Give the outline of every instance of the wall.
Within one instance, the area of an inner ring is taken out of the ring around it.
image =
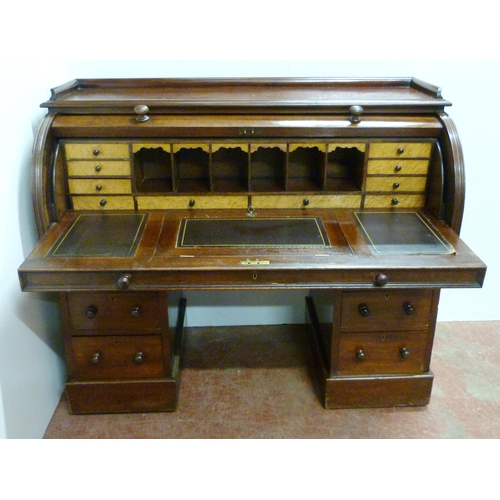
[[[495,222],[496,181],[498,172],[494,116],[498,116],[498,101],[490,102],[477,96],[495,96],[500,74],[500,64],[496,61],[169,61],[52,61],[7,63],[7,76],[1,82],[2,96],[7,97],[3,115],[10,118],[1,122],[4,164],[2,170],[4,195],[0,199],[1,296],[4,312],[0,335],[0,437],[41,437],[62,391],[65,374],[57,315],[57,305],[52,296],[20,293],[16,269],[36,243],[29,188],[29,159],[34,130],[44,113],[37,106],[49,97],[49,89],[74,78],[138,77],[351,76],[414,76],[442,87],[444,97],[454,103],[449,112],[456,124],[461,138],[466,162],[467,192],[462,237],[489,266],[485,286],[480,290],[443,290],[438,321],[463,321],[500,320],[500,309],[496,306],[500,295],[500,265],[495,252],[500,242],[498,232],[492,231],[499,224]],[[245,323],[292,323],[302,320],[302,293],[290,292],[285,302],[283,293],[265,292],[261,294],[196,292],[188,294],[188,326]]]

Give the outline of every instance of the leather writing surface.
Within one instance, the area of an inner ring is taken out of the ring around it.
[[[416,212],[395,212],[354,212],[355,218],[367,242],[375,253],[384,254],[451,254],[455,252],[452,246],[442,238],[429,222]]]
[[[278,218],[264,217],[262,218],[222,218],[206,219],[186,218],[182,220],[177,243],[177,247],[256,247],[325,247],[330,246],[320,218],[311,217]]]
[[[147,219],[147,214],[80,214],[75,221],[56,243],[49,254],[49,257],[134,257]]]

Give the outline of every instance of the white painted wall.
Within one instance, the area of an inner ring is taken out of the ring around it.
[[[1,302],[3,311],[0,334],[0,437],[41,437],[61,394],[65,375],[56,305],[52,297],[20,292],[16,269],[36,243],[34,222],[31,210],[29,179],[29,157],[35,126],[44,114],[37,106],[49,97],[49,89],[74,78],[161,77],[329,76],[333,77],[414,76],[442,87],[444,97],[454,103],[449,112],[458,128],[465,154],[467,179],[467,193],[462,237],[489,266],[485,286],[480,290],[443,290],[438,319],[444,321],[500,320],[500,267],[497,251],[500,246],[496,205],[498,196],[498,130],[494,120],[500,113],[498,100],[494,99],[500,79],[500,63],[496,61],[286,61],[75,61],[50,60],[6,63],[0,89],[4,104],[0,135],[2,143],[2,194],[0,201]],[[188,294],[188,326],[233,324],[294,323],[303,319],[303,294],[299,292],[230,293],[226,292],[192,292]]]

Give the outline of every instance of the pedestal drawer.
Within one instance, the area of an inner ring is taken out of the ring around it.
[[[433,294],[431,290],[393,290],[391,291],[374,291],[346,292],[342,294],[341,331],[363,332],[374,331],[388,331],[421,330],[427,329],[429,325]]]
[[[427,332],[412,331],[406,332],[356,333],[341,333],[337,371],[339,375],[358,374],[375,374],[420,373],[428,370],[426,356]]]
[[[157,293],[142,293],[126,292],[124,293],[92,293],[68,294],[67,299],[71,327],[76,330],[94,330],[97,335],[99,330],[133,330],[137,332],[146,332],[160,328],[160,307]]]
[[[142,378],[152,378],[164,376],[163,354],[161,336],[119,336],[85,337],[75,337],[71,338],[76,372],[76,380],[92,380]]]

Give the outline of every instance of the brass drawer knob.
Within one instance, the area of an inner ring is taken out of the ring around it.
[[[403,154],[405,151],[404,147],[400,147],[397,149],[397,153],[399,154]]]
[[[99,185],[96,185],[96,189],[97,191],[101,191],[103,186],[101,184],[97,184]]]
[[[98,311],[97,307],[93,306],[89,306],[86,311],[85,314],[86,317],[90,319],[92,319],[96,316]]]
[[[356,352],[356,358],[361,361],[364,361],[366,359],[366,355],[363,349],[358,349]]]
[[[410,303],[409,302],[405,302],[403,305],[403,308],[406,314],[409,315],[413,315],[415,311],[415,307]]]
[[[396,172],[400,172],[402,170],[402,166],[400,165],[396,165],[394,169]]]
[[[370,316],[371,312],[367,305],[368,304],[362,303],[358,305],[358,310],[361,315],[361,316],[366,317]]]
[[[106,204],[106,200],[104,199],[102,199],[99,204],[104,207]]]
[[[93,150],[93,154],[94,156],[98,156],[100,152],[99,149],[98,150],[97,148]]]
[[[127,274],[120,276],[117,282],[117,287],[120,289],[128,289],[130,285],[131,281],[131,276]]]
[[[399,182],[395,182],[394,184],[393,182],[393,187],[394,189],[398,189],[400,187],[400,183]]]
[[[404,347],[400,349],[400,354],[403,359],[406,359],[410,357],[410,351],[406,348]]]
[[[93,365],[98,365],[100,361],[101,357],[100,353],[96,352],[97,353],[93,353],[90,358],[90,364]]]
[[[95,165],[95,170],[96,172],[100,172],[101,170],[101,166],[97,165],[96,167]]]
[[[308,206],[310,202],[309,199],[308,200],[307,198],[303,200],[303,204],[304,206]]]
[[[134,362],[137,364],[141,364],[144,360],[145,356],[143,352],[140,351],[136,353],[134,357]]]
[[[145,122],[149,120],[149,116],[146,114],[150,111],[149,110],[148,106],[144,105],[138,105],[134,107],[134,111],[137,115],[135,119],[136,119],[137,122]]]
[[[138,318],[140,315],[142,311],[141,307],[140,306],[136,306],[132,308],[130,312],[131,317],[136,318]]]
[[[400,202],[399,201],[397,198],[393,198],[391,201],[391,204],[395,206],[396,205]]]
[[[349,108],[350,115],[348,120],[352,123],[359,123],[361,120],[361,116],[363,112],[364,111],[362,107],[358,105],[354,105]]]
[[[188,205],[189,203],[189,207],[194,207],[195,205],[195,201],[194,199],[190,199]]]

